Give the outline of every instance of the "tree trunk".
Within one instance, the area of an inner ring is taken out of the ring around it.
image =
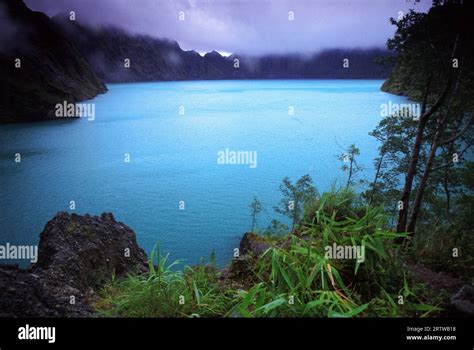
[[[414,233],[415,228],[417,219],[419,212],[424,191],[431,169],[431,168],[437,148],[438,149],[436,135],[435,139],[432,144],[430,150],[428,157],[423,174],[421,177],[420,182],[417,189],[413,205],[413,209],[407,229],[408,232]]]
[[[455,86],[450,98],[446,109],[442,118],[438,118],[437,123],[437,128],[431,144],[430,151],[425,165],[425,169],[420,181],[414,200],[412,213],[410,219],[407,229],[408,232],[414,233],[418,216],[422,201],[424,190],[432,168],[434,158],[439,147],[448,142],[454,142],[457,138],[461,137],[470,125],[472,120],[472,115],[465,128],[462,129],[461,132],[455,134],[453,137],[446,141],[440,141],[450,116],[450,112],[451,106],[459,85],[459,74],[456,80]]]
[[[378,161],[375,177],[373,183],[371,194],[369,200],[369,204],[371,204],[373,199],[374,194],[376,189],[376,185],[379,177],[382,163],[385,155],[385,151],[383,147],[382,146],[381,153],[381,154],[379,162]]]
[[[421,205],[423,194],[431,169],[436,152],[439,147],[448,143],[452,143],[462,136],[468,129],[472,124],[474,117],[474,115],[472,115],[467,123],[461,131],[450,138],[448,140],[440,141],[441,136],[444,130],[443,129],[448,118],[447,113],[441,121],[437,131],[432,142],[429,155],[426,164],[425,169],[420,181],[419,187],[418,187],[413,206],[413,209],[409,224],[407,228],[408,232],[414,232],[416,224],[417,218]]]
[[[452,75],[450,74],[442,93],[435,104],[431,107],[429,111],[423,113],[419,120],[416,133],[414,145],[409,165],[401,198],[402,205],[399,211],[399,218],[397,226],[397,232],[405,232],[407,223],[409,206],[409,199],[412,189],[414,179],[416,175],[420,151],[423,140],[423,136],[427,123],[432,115],[437,112],[447,95],[451,86],[452,80]],[[425,94],[422,111],[425,109],[427,96],[428,96],[430,77]]]
[[[402,206],[399,212],[399,218],[397,226],[397,233],[405,232],[407,223],[409,206],[409,201],[414,179],[416,174],[420,151],[423,139],[423,134],[427,123],[431,116],[438,111],[446,98],[452,85],[453,71],[450,69],[448,78],[444,89],[438,99],[429,111],[425,112],[426,107],[429,94],[429,88],[433,74],[430,75],[427,82],[427,86],[423,100],[422,115],[419,120],[412,154],[406,176],[405,183],[401,198]],[[456,53],[459,39],[459,35],[457,35],[454,44],[451,56],[451,63]],[[408,232],[412,232],[409,229]]]
[[[354,158],[355,157],[351,156],[349,172],[348,180],[346,185],[346,189],[348,189],[349,188],[352,175],[353,169],[353,162]]]
[[[422,141],[423,135],[426,125],[428,118],[420,118],[418,125],[413,149],[408,169],[405,180],[405,182],[400,201],[402,205],[399,211],[399,218],[397,226],[397,232],[405,232],[408,214],[409,204],[409,199],[412,189],[413,182],[415,177],[417,168]]]
[[[448,183],[449,185],[449,168],[447,167],[446,166],[445,170],[443,182],[445,192],[446,196],[446,217],[449,222],[451,222],[450,211],[450,199],[451,197],[449,188]]]

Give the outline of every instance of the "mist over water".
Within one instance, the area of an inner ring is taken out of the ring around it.
[[[333,183],[343,184],[346,177],[336,156],[354,142],[360,151],[359,163],[366,168],[362,176],[373,178],[373,160],[377,154],[377,141],[368,135],[381,119],[380,108],[382,104],[405,102],[405,98],[380,92],[381,80],[269,80],[264,81],[213,81],[169,82],[108,85],[109,92],[87,102],[95,104],[95,119],[61,120],[35,124],[1,125],[0,130],[0,183],[2,194],[0,198],[0,234],[5,242],[16,244],[36,244],[44,225],[59,211],[68,211],[71,199],[76,203],[76,213],[98,215],[107,210],[135,231],[140,245],[148,254],[156,242],[160,242],[162,251],[170,254],[171,259],[182,259],[188,264],[194,264],[214,250],[221,265],[229,261],[244,232],[250,229],[250,210],[248,206],[255,195],[261,200],[264,210],[258,218],[259,228],[265,228],[273,218],[282,219],[272,209],[281,199],[278,188],[284,176],[289,176],[293,181],[305,174],[310,174],[320,192],[330,188]],[[255,152],[257,160],[256,167],[245,164],[219,164],[218,153],[226,150]],[[21,153],[22,163],[14,163],[14,153]],[[179,210],[179,201],[184,201],[185,210]],[[125,154],[130,154],[130,163],[124,162]]]

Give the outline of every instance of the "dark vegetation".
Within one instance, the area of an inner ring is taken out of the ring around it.
[[[25,121],[36,121],[54,118],[54,106],[65,101],[72,103],[93,98],[98,94],[106,92],[107,88],[94,72],[88,63],[48,17],[42,13],[30,11],[22,1],[16,0],[0,1],[0,122]]]
[[[471,25],[474,15],[471,3],[462,5],[449,2],[443,5],[436,0],[428,15],[411,12],[398,22],[392,21],[398,27],[395,37],[388,41],[389,48],[397,52],[399,57],[394,71],[382,88],[386,91],[404,93],[421,104],[421,115],[416,118],[394,115],[384,119],[372,134],[382,143],[376,164],[378,169],[370,194],[376,203],[386,202],[397,215],[397,232],[409,232],[413,254],[416,258],[438,268],[442,266],[456,274],[472,272],[472,258],[474,235],[472,223],[473,192],[472,171],[473,118],[474,108],[472,96],[474,89],[474,30]],[[447,259],[457,255],[460,259]]]

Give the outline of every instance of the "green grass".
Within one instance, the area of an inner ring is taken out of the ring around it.
[[[179,262],[168,263],[168,256],[160,255],[159,247],[151,254],[148,273],[141,275],[132,275],[120,280],[113,279],[102,291],[102,299],[99,303],[99,314],[103,316],[146,317],[202,317],[223,316],[228,309],[231,298],[219,290],[217,270],[212,264],[193,267],[186,267],[181,271],[174,269]]]

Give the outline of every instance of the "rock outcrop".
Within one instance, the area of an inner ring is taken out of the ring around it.
[[[21,0],[8,0],[0,2],[0,122],[37,121],[55,118],[55,106],[59,103],[72,103],[93,98],[99,94],[107,91],[106,87],[96,75],[89,64],[62,33],[61,29],[48,17],[43,13],[31,11]]]
[[[223,268],[220,272],[219,277],[221,284],[222,284],[235,289],[243,289],[250,288],[255,281],[255,275],[252,269],[256,260],[269,248],[271,247],[271,244],[261,236],[252,232],[247,232],[242,236],[239,246],[239,255],[233,259],[229,265]]]
[[[15,266],[0,266],[0,317],[57,317],[66,315],[75,316],[88,316],[93,315],[91,311],[83,302],[79,301],[76,306],[68,308],[67,304],[61,300],[61,298],[51,292],[49,288],[43,286],[42,281],[43,277],[42,274],[35,274],[30,271],[21,269]]]
[[[122,276],[129,272],[147,272],[147,258],[142,249],[138,247],[135,234],[128,226],[115,220],[112,214],[104,213],[100,217],[87,215],[83,216],[59,212],[52,220],[48,222],[40,236],[38,262],[25,270],[12,266],[0,266],[0,317],[38,317],[93,316],[94,313],[89,304],[94,298],[98,289],[113,276]]]
[[[457,293],[452,296],[451,300],[451,304],[452,312],[454,316],[463,317],[474,317],[474,287],[468,285],[464,285]]]
[[[262,238],[262,237],[255,233],[251,232],[246,232],[242,238],[239,247],[239,253],[242,255],[248,255],[250,254],[255,257],[258,257],[264,253],[271,245]]]

